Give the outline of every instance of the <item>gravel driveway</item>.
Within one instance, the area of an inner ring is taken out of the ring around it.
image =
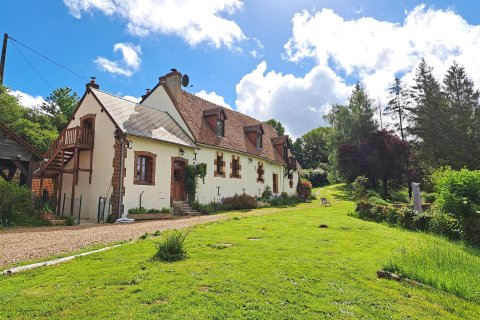
[[[105,244],[117,241],[135,239],[147,232],[152,232],[159,230],[179,229],[207,222],[227,219],[227,215],[219,214],[221,215],[198,216],[172,220],[162,220],[143,222],[137,222],[130,224],[113,224],[89,225],[70,227],[19,228],[0,231],[0,266],[10,265],[21,261],[39,258],[76,251],[88,246],[96,244]]]

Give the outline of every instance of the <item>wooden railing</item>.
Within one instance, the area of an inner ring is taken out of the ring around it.
[[[77,126],[77,127],[67,129],[63,131],[60,135],[52,144],[49,149],[44,155],[47,160],[54,157],[59,150],[65,147],[72,146],[80,146],[93,147],[94,143],[94,130],[82,128]]]

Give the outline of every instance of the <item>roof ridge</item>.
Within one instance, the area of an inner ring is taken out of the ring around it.
[[[135,106],[145,107],[145,108],[159,112],[164,113],[168,115],[173,119],[173,118],[167,111],[158,109],[150,106],[129,100],[113,94],[108,92],[93,88],[91,88],[93,92],[93,90],[95,90],[100,92],[111,96],[115,98],[118,98],[125,101],[126,101],[136,105]]]
[[[186,91],[182,89],[181,90],[181,91],[196,98],[214,105],[228,110],[237,114],[245,117],[256,122],[255,126],[256,125],[262,124],[263,125],[268,125],[264,122],[254,118],[248,115],[233,109],[234,108],[228,108],[226,107],[205,99],[192,93]],[[274,129],[273,127],[269,125],[273,130]]]
[[[135,104],[139,104],[140,106],[140,103],[135,102],[120,96],[113,94],[109,92],[104,91],[99,89],[94,88],[90,88],[93,92],[93,90],[98,91],[105,94],[109,95],[113,97],[121,99]]]

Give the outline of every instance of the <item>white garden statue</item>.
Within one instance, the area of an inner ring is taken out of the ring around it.
[[[417,212],[421,212],[423,211],[422,206],[422,202],[420,188],[420,183],[412,182],[411,185],[413,194],[413,198],[414,210]]]

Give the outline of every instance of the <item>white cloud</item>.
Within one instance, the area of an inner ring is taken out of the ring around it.
[[[141,100],[141,98],[127,95],[122,97],[125,99],[133,102],[139,103]]]
[[[451,10],[437,10],[420,5],[407,14],[402,24],[376,20],[370,17],[353,20],[345,20],[330,9],[324,9],[315,13],[305,11],[295,14],[292,20],[293,26],[293,35],[285,45],[285,58],[295,63],[307,59],[314,59],[318,65],[325,66],[329,65],[345,71],[349,75],[356,77],[364,83],[372,98],[385,95],[385,90],[393,80],[395,74],[404,75],[405,80],[410,80],[420,58],[425,57],[428,64],[435,68],[435,75],[440,79],[454,60],[464,66],[477,85],[480,85],[480,61],[477,57],[480,50],[480,25],[469,25],[463,18]]]
[[[104,57],[97,57],[94,61],[101,70],[114,74],[117,74],[129,77],[135,72],[139,69],[141,62],[141,50],[140,46],[137,46],[130,43],[116,43],[113,49],[114,53],[120,52],[122,57],[120,61],[116,61],[110,60]]]
[[[250,73],[244,76],[236,86],[237,98],[236,102],[237,110],[263,121],[274,117],[284,125],[288,133],[295,138],[302,135],[308,131],[325,123],[322,117],[329,109],[332,104],[345,102],[350,94],[351,88],[327,66],[316,66],[303,77],[297,77],[291,74],[284,75],[273,71],[267,72],[267,64],[264,60]]]
[[[18,97],[20,104],[24,106],[25,107],[31,108],[36,107],[40,105],[46,101],[40,96],[33,96],[18,90],[14,90],[16,91],[11,91],[8,93],[12,95]]]
[[[221,106],[228,107],[226,108],[232,109],[232,107],[228,104],[225,101],[223,96],[221,96],[214,92],[207,93],[205,90],[202,90],[194,94],[208,101],[212,102]]]
[[[91,13],[96,10],[110,17],[118,17],[127,21],[127,29],[129,33],[139,36],[145,36],[151,34],[158,34],[175,35],[183,39],[189,44],[193,46],[202,42],[206,42],[218,48],[224,45],[230,48],[235,43],[247,39],[240,27],[234,21],[226,19],[224,15],[230,15],[242,9],[244,3],[240,0],[216,0],[202,1],[194,0],[174,1],[152,0],[64,0],[65,5],[69,8],[70,14],[76,18],[80,19],[83,13]]]

